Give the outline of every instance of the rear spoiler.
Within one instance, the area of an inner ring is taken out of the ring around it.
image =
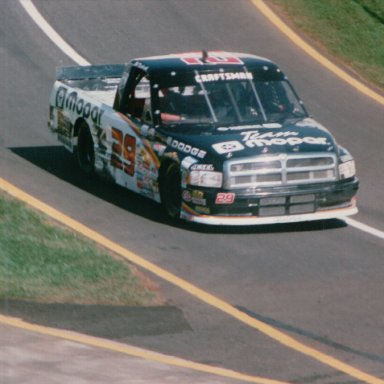
[[[56,70],[56,79],[61,81],[70,80],[102,79],[105,78],[117,78],[121,77],[127,68],[127,64],[114,64],[110,65],[100,65],[78,66],[58,67]]]

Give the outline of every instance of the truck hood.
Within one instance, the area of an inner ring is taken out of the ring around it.
[[[335,152],[337,147],[335,140],[327,129],[311,118],[307,118],[280,124],[274,123],[261,125],[218,127],[214,133],[208,135],[178,134],[172,133],[172,136],[168,138],[168,142],[173,148],[178,149],[182,152],[185,147],[194,148],[200,154],[199,158],[210,158],[214,157],[231,158],[235,158],[271,154],[307,153],[310,152]]]

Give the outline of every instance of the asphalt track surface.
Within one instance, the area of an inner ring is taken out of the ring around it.
[[[48,101],[56,66],[74,64],[35,25],[16,0],[2,0],[0,19],[1,80],[0,101],[0,151],[1,177],[116,243],[230,304],[247,315],[289,335],[320,352],[333,357],[377,378],[384,378],[384,284],[384,240],[337,221],[230,229],[172,224],[166,219],[157,205],[145,199],[99,181],[90,182],[83,179],[70,156],[58,144],[46,129]],[[339,79],[300,50],[267,21],[249,0],[195,0],[93,1],[34,0],[36,6],[57,32],[91,63],[118,63],[127,61],[133,57],[191,50],[212,49],[253,52],[278,62],[288,74],[311,113],[334,133],[338,141],[349,149],[355,157],[361,185],[358,201],[360,212],[354,219],[384,231],[383,177],[384,107]],[[164,308],[144,308],[141,312],[131,308],[79,307],[3,301],[2,313],[32,322],[109,339],[197,362],[281,381],[303,383],[353,383],[362,381],[282,344],[154,275],[150,275],[170,303]],[[91,369],[85,358],[85,371]]]

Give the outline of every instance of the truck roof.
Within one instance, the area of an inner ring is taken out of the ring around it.
[[[208,51],[202,51],[171,54],[138,58],[130,60],[130,65],[141,69],[150,75],[158,79],[164,77],[171,77],[177,74],[183,74],[206,71],[237,71],[247,69],[258,72],[261,77],[267,76],[277,78],[281,78],[285,76],[276,64],[267,58],[245,53],[240,53],[221,51]],[[56,79],[62,81],[91,79],[104,78],[120,78],[124,72],[128,70],[127,64],[101,64],[103,65],[77,66],[58,67],[56,73]]]
[[[218,67],[227,70],[245,67],[272,69],[280,71],[275,63],[266,58],[250,54],[221,51],[208,51],[203,51],[180,53],[156,56],[137,58],[132,60],[131,64],[142,69],[150,74],[156,72],[161,72],[170,70],[175,71],[187,72],[192,71],[213,70]]]

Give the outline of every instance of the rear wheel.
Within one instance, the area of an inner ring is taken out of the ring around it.
[[[181,202],[181,176],[178,164],[172,162],[167,168],[163,176],[160,187],[161,189],[161,198],[162,204],[168,216],[174,219],[180,218]]]
[[[94,172],[95,155],[94,150],[94,146],[93,139],[91,133],[87,124],[83,123],[79,129],[77,151],[77,159],[80,169],[88,175],[92,175]]]

